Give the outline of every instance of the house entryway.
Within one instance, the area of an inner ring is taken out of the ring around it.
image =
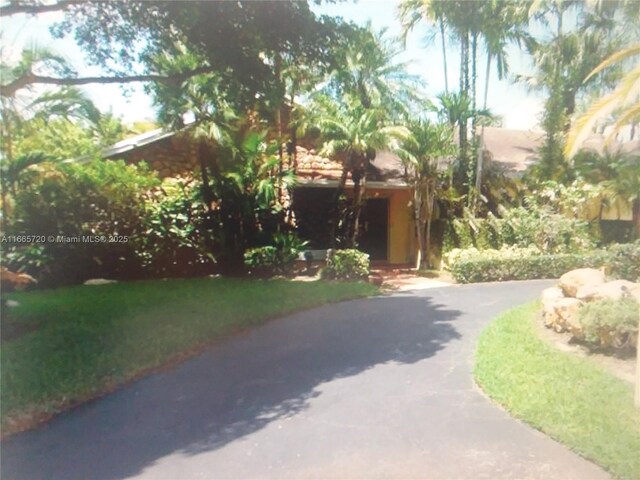
[[[359,249],[364,252],[369,254],[372,261],[388,261],[389,209],[389,200],[385,198],[371,198],[366,201],[361,214],[360,224]]]

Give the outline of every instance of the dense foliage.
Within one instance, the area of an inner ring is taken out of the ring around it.
[[[145,204],[145,209],[142,221],[144,232],[140,237],[134,239],[137,254],[146,275],[166,277],[188,277],[211,273],[215,265],[215,259],[211,251],[211,241],[204,226],[206,210],[199,187],[193,180],[167,180],[160,186],[151,191]]]
[[[16,197],[15,220],[6,232],[9,238],[16,236],[17,241],[8,244],[3,251],[7,267],[32,274],[44,285],[77,283],[90,278],[136,276],[140,275],[141,267],[137,257],[135,240],[144,236],[145,228],[143,223],[146,191],[158,184],[158,180],[144,165],[128,166],[121,162],[94,161],[87,164],[67,163],[43,164],[36,169],[30,169],[22,175]],[[35,243],[18,241],[21,236],[39,236]]]
[[[502,218],[489,214],[486,219],[472,218],[455,219],[450,222],[445,233],[445,247],[474,248],[479,250],[498,249],[507,246],[513,246],[523,248],[534,246],[541,252],[548,253],[558,253],[579,252],[591,249],[598,243],[599,233],[595,226],[586,221],[555,213],[548,207],[535,208],[516,207],[503,212]]]

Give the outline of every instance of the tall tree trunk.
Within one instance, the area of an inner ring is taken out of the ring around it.
[[[475,179],[477,156],[477,141],[476,137],[477,119],[477,41],[478,35],[475,31],[472,33],[471,52],[471,108],[472,112],[471,127],[471,132],[472,152],[469,164],[468,177],[470,195],[469,196],[469,205],[472,209],[472,213],[475,214],[477,199],[477,193],[475,190]]]
[[[414,187],[414,216],[417,240],[418,242],[418,258],[416,264],[416,269],[423,270],[427,268],[426,242],[425,237],[425,219],[423,214],[424,210],[423,201],[423,185],[417,181]]]
[[[431,181],[427,183],[426,197],[427,205],[426,231],[425,260],[425,265],[427,269],[432,267],[429,257],[431,248],[431,227],[433,216],[435,199],[435,195],[436,183]]]
[[[487,60],[485,76],[485,84],[483,104],[483,109],[486,110],[488,105],[488,98],[489,86],[491,67],[492,60],[492,56],[488,51],[487,56]]]
[[[337,231],[340,214],[340,198],[344,192],[349,170],[347,165],[344,165],[342,172],[335,194],[333,201],[333,212],[330,227],[330,234],[331,248],[335,250],[337,243]]]
[[[441,40],[443,60],[444,72],[445,88],[445,92],[448,96],[449,91],[448,78],[448,70],[447,59],[446,46],[445,29],[444,20],[442,16],[440,16],[439,21]]]
[[[284,159],[283,139],[282,111],[284,104],[285,92],[283,92],[283,96],[278,99],[278,104],[275,113],[276,130],[278,149],[279,164],[278,165],[278,199],[282,199],[282,175]],[[276,52],[274,63],[274,73],[278,82],[282,83],[282,57]]]
[[[480,139],[478,145],[477,160],[476,171],[475,188],[478,195],[481,193],[484,156],[484,139],[485,127],[484,123],[481,127]],[[491,54],[488,51],[487,58],[485,84],[483,104],[483,109],[486,110],[488,103],[488,96],[490,75],[492,58]]]
[[[459,135],[460,161],[458,178],[461,183],[464,183],[464,177],[466,173],[467,165],[467,121],[466,114],[459,122]],[[468,35],[465,33],[460,36],[461,44],[460,84],[460,93],[461,97],[466,98],[468,91]]]
[[[363,206],[364,206],[366,190],[366,168],[365,172],[360,174],[357,184],[358,187],[356,191],[354,186],[353,213],[351,226],[351,235],[350,244],[351,248],[357,248],[357,243],[359,236],[359,222]]]
[[[12,123],[11,115],[6,104],[6,100],[3,96],[2,103],[2,115],[4,120],[2,124],[2,140],[4,145],[5,155],[5,162],[10,165],[13,160],[13,135],[11,121]],[[6,228],[9,224],[9,210],[7,202],[8,198],[7,193],[9,185],[5,174],[0,180],[2,181],[1,185],[2,219],[0,226],[4,234]]]

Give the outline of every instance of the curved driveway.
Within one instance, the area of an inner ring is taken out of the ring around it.
[[[601,470],[540,433],[515,420],[489,401],[474,385],[472,377],[473,350],[480,331],[501,311],[537,297],[548,281],[534,281],[439,288],[327,305],[274,321],[213,348],[173,370],[144,379],[116,393],[60,416],[40,429],[13,437],[2,443],[2,479],[121,479],[316,478],[484,478],[597,479],[609,477]]]

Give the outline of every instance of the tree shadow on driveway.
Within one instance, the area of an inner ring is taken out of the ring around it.
[[[49,478],[112,480],[136,475],[166,456],[177,453],[188,456],[215,450],[260,430],[272,422],[304,411],[312,399],[322,394],[317,386],[336,379],[358,375],[381,364],[412,364],[432,357],[461,336],[454,323],[462,312],[444,309],[428,297],[393,296],[364,299],[325,306],[277,320],[218,345],[171,371],[151,376],[107,397],[92,402],[56,418],[40,429],[11,437],[2,443],[2,479],[32,479]],[[344,395],[358,395],[347,390]]]

